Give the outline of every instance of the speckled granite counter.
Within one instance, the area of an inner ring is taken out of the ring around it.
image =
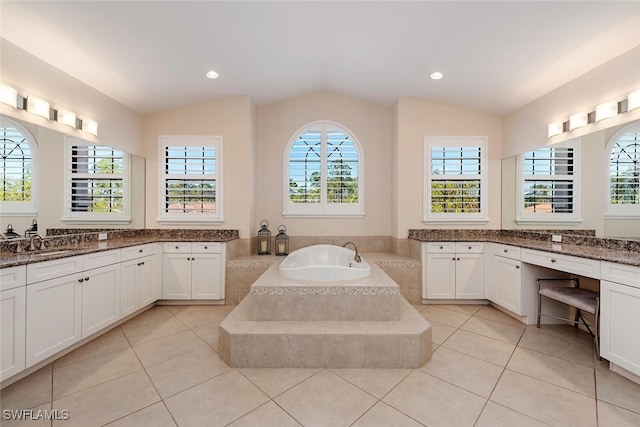
[[[146,229],[142,230],[101,230],[107,234],[107,240],[98,240],[98,232],[88,232],[73,234],[57,234],[43,238],[46,248],[40,251],[30,252],[25,250],[29,244],[29,239],[7,240],[0,242],[0,268],[4,268],[14,266],[103,251],[156,242],[196,241],[211,242],[228,242],[239,238],[239,231],[227,229],[218,230],[178,229]],[[16,253],[17,244],[24,248],[21,253]]]
[[[420,241],[483,241],[511,245],[531,249],[604,261],[640,266],[640,241],[633,240],[598,238],[590,236],[562,234],[562,243],[551,242],[552,234],[512,230],[481,230],[469,229],[435,230],[411,229],[408,238]]]

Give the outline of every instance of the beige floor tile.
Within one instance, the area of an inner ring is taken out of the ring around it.
[[[526,325],[517,319],[491,306],[484,306],[475,313],[475,317],[478,317],[495,321],[497,322],[519,327],[524,328]]]
[[[182,312],[175,314],[177,318],[190,328],[194,328],[198,326],[211,323],[218,324],[229,314],[226,310],[217,309],[220,306],[192,306]]]
[[[470,319],[470,315],[450,310],[443,309],[434,305],[430,305],[421,311],[422,316],[428,320],[436,322],[453,327],[458,328]]]
[[[482,307],[488,307],[484,305],[470,304],[456,304],[458,305],[442,304],[435,305],[435,306],[442,309],[449,310],[468,315],[472,316],[476,314]]]
[[[60,367],[54,367],[53,372],[53,398],[58,399],[62,397],[112,380],[132,373],[143,369],[133,349],[129,348],[124,350],[109,353]]]
[[[0,391],[0,407],[2,410],[9,409],[29,409],[52,401],[52,365],[49,364],[28,376]]]
[[[272,401],[270,401],[229,425],[231,427],[245,427],[266,426],[289,427],[293,427],[300,426],[300,424],[282,409]]]
[[[276,403],[289,413],[299,422],[305,426],[335,426],[350,425],[376,403],[376,399],[367,393],[352,385],[329,371],[324,370],[275,398]]]
[[[333,368],[331,371],[352,384],[380,399],[385,395],[412,371],[409,369],[343,369]]]
[[[219,332],[219,323],[208,323],[192,328],[192,331],[202,338],[206,343],[216,350],[217,350],[218,346]]]
[[[383,399],[385,403],[416,420],[430,427],[449,426],[473,426],[484,406],[486,400],[474,394],[420,371],[414,371],[408,376]]]
[[[59,359],[53,363],[54,367],[60,367],[81,361],[93,357],[104,355],[104,354],[124,350],[131,347],[121,329],[117,327],[85,344]]]
[[[142,364],[147,368],[187,354],[193,352],[210,348],[203,340],[190,330],[188,330],[140,344],[133,347]]]
[[[299,384],[320,371],[322,369],[315,368],[244,368],[239,371],[265,393],[272,398]]]
[[[475,426],[476,427],[543,427],[547,425],[525,415],[490,401],[486,405]]]
[[[130,343],[133,345],[140,344],[169,335],[188,330],[188,327],[182,322],[176,318],[172,318],[160,321],[148,322],[136,324],[131,326],[124,324],[122,325],[122,329]]]
[[[171,319],[175,317],[168,308],[170,306],[154,306],[130,319],[126,322],[120,326],[130,327],[144,323],[148,323],[163,322]]]
[[[167,407],[180,427],[222,426],[240,418],[268,401],[268,397],[237,371],[232,370],[228,372],[173,396],[165,400]]]
[[[640,414],[600,401],[598,401],[598,427],[636,427],[640,426]]]
[[[83,427],[100,426],[116,420],[159,401],[161,399],[144,371],[134,373],[68,396],[53,401],[53,410],[69,410],[70,420],[54,422],[53,427],[71,427],[78,426]]]
[[[537,328],[533,325],[529,325],[526,329],[519,343],[519,346],[564,359],[591,367],[593,366],[593,341],[590,335],[587,333],[568,326],[544,326]]]
[[[147,373],[160,394],[164,399],[193,386],[226,372],[231,369],[219,357],[216,352],[209,348],[186,354],[182,356],[148,368]]]
[[[510,344],[517,344],[525,329],[525,325],[517,326],[513,326],[487,319],[477,317],[473,317],[462,326],[461,329],[491,338],[506,342]]]
[[[51,413],[51,402],[48,403],[37,406],[33,408],[20,408],[20,413],[11,412],[7,413],[3,411],[0,415],[0,424],[4,427],[51,427],[51,420],[42,415],[47,412]],[[60,417],[64,416],[64,414],[60,413]],[[10,409],[13,411],[16,409]],[[28,411],[22,411],[26,409]]]
[[[432,343],[437,345],[441,344],[453,334],[457,329],[457,328],[446,325],[433,321],[429,321],[432,327]]]
[[[514,345],[473,333],[461,330],[458,330],[441,345],[444,347],[449,348],[457,351],[480,359],[503,367],[506,366],[516,346]]]
[[[368,411],[351,426],[356,427],[387,427],[391,426],[396,427],[421,427],[421,424],[398,411],[383,402],[378,402],[375,406]]]
[[[503,371],[502,367],[493,364],[444,347],[441,347],[433,353],[431,360],[424,365],[420,370],[440,379],[486,398],[490,396]]]
[[[159,402],[142,409],[116,421],[106,425],[109,427],[176,427],[176,425],[163,402]]]
[[[596,370],[596,379],[597,395],[598,399],[606,402],[635,412],[640,414],[640,385],[633,382],[612,371]]]
[[[517,347],[507,366],[507,368],[540,380],[548,382],[591,397],[595,397],[594,369],[586,366],[570,362],[563,359],[526,349]]]
[[[584,427],[596,425],[596,400],[587,396],[506,369],[491,397],[492,401],[502,405],[540,421],[555,426],[565,426],[572,425]]]

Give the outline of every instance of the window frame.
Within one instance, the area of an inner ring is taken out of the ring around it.
[[[472,224],[485,223],[489,221],[488,212],[488,201],[489,197],[488,190],[488,137],[484,136],[424,136],[423,182],[423,223],[428,224],[445,223]],[[437,213],[431,211],[432,199],[432,182],[435,177],[441,178],[446,175],[433,174],[431,169],[432,159],[432,151],[433,147],[446,147],[461,148],[480,147],[480,174],[469,174],[451,175],[451,180],[457,180],[480,179],[480,212],[474,213]]]
[[[206,135],[159,135],[158,140],[158,216],[155,220],[159,223],[169,224],[173,223],[178,224],[192,223],[203,224],[220,224],[224,222],[224,212],[223,208],[224,192],[223,166],[224,162],[223,151],[223,137]],[[216,213],[166,213],[165,208],[165,182],[173,176],[186,177],[202,179],[206,177],[216,180]],[[166,146],[191,147],[215,147],[215,173],[213,174],[173,175],[165,173],[166,159]]]
[[[97,224],[127,224],[131,222],[131,155],[125,151],[97,143],[90,142],[76,137],[65,136],[65,159],[64,163],[65,167],[65,181],[63,216],[60,221],[70,223]],[[72,171],[72,159],[73,153],[71,148],[75,146],[95,147],[105,147],[123,152],[123,163],[122,184],[123,197],[122,201],[123,207],[123,212],[74,212],[71,210],[72,196],[72,180],[77,177]]]
[[[37,201],[38,195],[37,191],[38,185],[38,147],[36,139],[26,127],[15,120],[5,116],[0,116],[0,128],[13,128],[19,131],[28,145],[31,155],[31,201],[0,201],[0,210],[3,216],[32,216],[38,213]]]
[[[365,168],[364,153],[362,147],[354,133],[342,124],[332,121],[322,120],[308,123],[296,130],[285,147],[283,159],[283,216],[293,218],[361,218],[365,216],[364,186],[365,178]],[[321,180],[321,201],[317,203],[289,203],[290,177],[290,163],[292,148],[301,135],[310,130],[321,130],[321,160],[320,164]],[[327,203],[327,177],[328,173],[327,154],[327,133],[330,129],[342,132],[350,138],[357,153],[358,174],[357,178],[358,192],[358,203]]]
[[[529,213],[525,212],[524,200],[525,194],[524,183],[527,178],[524,173],[524,165],[525,153],[519,154],[516,160],[516,174],[517,178],[516,195],[516,216],[515,220],[516,224],[574,224],[582,222],[581,213],[581,166],[580,139],[576,138],[563,142],[542,147],[542,149],[553,148],[573,148],[573,174],[569,175],[554,175],[559,180],[571,181],[573,188],[573,198],[572,200],[574,209],[572,213]],[[539,180],[545,180],[540,178],[544,176],[553,176],[551,175],[539,175],[541,176],[530,175],[535,177]],[[526,152],[535,151],[538,149]]]
[[[611,196],[610,179],[611,155],[614,147],[619,142],[620,138],[629,133],[633,132],[640,133],[640,125],[637,121],[629,125],[623,127],[612,136],[607,143],[605,150],[605,181],[607,189],[605,193],[605,208],[604,217],[607,219],[636,219],[640,218],[640,204],[630,205],[610,204]]]

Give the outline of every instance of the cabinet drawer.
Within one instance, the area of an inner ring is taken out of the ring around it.
[[[575,274],[596,279],[600,279],[600,261],[577,257],[533,250],[526,249],[522,251],[522,261],[527,263],[541,266],[561,271]]]
[[[426,253],[455,253],[455,242],[426,242]]]
[[[27,284],[34,283],[63,276],[80,272],[83,270],[83,260],[81,256],[73,256],[54,260],[35,263],[27,265]]]
[[[18,266],[5,268],[0,270],[0,291],[11,289],[22,286],[26,285],[26,265],[21,265],[23,266]]]
[[[222,243],[218,242],[196,242],[192,244],[192,253],[221,253],[222,249]]]
[[[125,248],[121,249],[121,260],[126,261],[147,256],[157,254],[157,244],[145,244],[147,245],[142,245]]]
[[[466,253],[483,253],[484,242],[456,242],[455,246],[455,250],[457,254]]]
[[[191,253],[191,243],[187,242],[177,242],[173,243],[163,243],[163,253]]]
[[[121,254],[119,249],[115,250],[105,251],[88,254],[82,256],[83,260],[82,263],[84,271],[85,270],[102,267],[108,265],[114,264],[120,262],[121,258]]]
[[[500,256],[516,260],[521,260],[521,248],[519,247],[507,245],[499,244],[494,244],[494,254]]]
[[[607,280],[618,283],[628,285],[633,287],[640,288],[640,267],[629,265],[609,262],[603,261],[601,264],[601,276],[603,280]]]

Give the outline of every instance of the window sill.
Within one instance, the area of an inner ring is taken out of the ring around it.
[[[160,224],[171,225],[197,224],[206,224],[219,225],[224,223],[224,219],[219,219],[197,218],[156,218],[156,222]]]
[[[478,219],[470,218],[425,218],[422,222],[426,225],[448,224],[471,225],[485,224],[490,221],[489,218],[476,218]]]
[[[362,218],[366,215],[363,213],[325,213],[287,213],[283,212],[282,215],[287,218],[313,218],[317,219],[326,218],[328,219],[333,218],[341,218],[345,219],[350,218]]]
[[[519,225],[523,224],[536,225],[534,224],[555,225],[566,225],[579,224],[584,221],[580,218],[516,218],[515,223]]]
[[[94,224],[98,225],[115,224],[131,224],[131,217],[117,218],[85,218],[67,217],[63,217],[60,221],[70,224]]]

